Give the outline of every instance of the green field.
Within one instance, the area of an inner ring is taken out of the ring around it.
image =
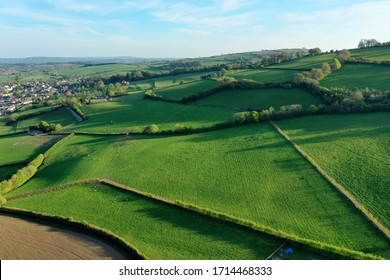
[[[273,82],[277,83],[278,82],[293,81],[294,79],[294,74],[299,72],[300,71],[290,70],[267,69],[257,69],[255,70],[242,70],[236,71],[235,70],[233,74],[228,74],[228,76],[232,77],[238,80],[243,79],[250,79],[255,81],[264,83],[267,82]]]
[[[7,195],[14,195],[82,179],[104,177],[173,200],[178,200],[223,213],[301,237],[389,258],[390,253],[388,241],[362,216],[359,211],[331,186],[280,136],[267,123],[194,135],[171,137],[132,137],[131,141],[123,137],[74,136],[50,154],[43,167],[25,186]]]
[[[127,96],[116,101],[97,104],[83,107],[82,109],[87,118],[85,121],[66,128],[69,130],[99,133],[105,132],[111,133],[141,132],[146,125],[157,124],[160,130],[173,129],[177,123],[183,124],[190,127],[196,127],[209,126],[216,123],[222,122],[230,118],[235,111],[228,109],[218,108],[212,109],[188,105],[181,105],[145,99],[137,100],[133,100],[131,96]]]
[[[52,144],[60,139],[59,136],[37,135],[38,136],[18,135],[13,135],[7,136],[0,137],[0,166],[3,165],[29,161],[35,157],[49,148]]]
[[[195,95],[203,91],[209,90],[217,86],[218,85],[216,81],[210,80],[199,80],[201,81],[196,81],[180,85],[165,88],[158,90],[155,91],[155,93],[169,99],[180,100],[184,97],[187,97],[191,95]]]
[[[390,138],[390,113],[376,113],[374,114],[361,114],[305,117],[278,122],[281,128],[313,158],[319,165],[357,198],[363,205],[389,228],[390,224],[390,210],[388,201],[390,182]]]
[[[305,69],[310,70],[313,68],[321,68],[321,67],[324,62],[331,63],[336,56],[336,54],[334,53],[328,53],[330,54],[325,54],[313,56],[307,56],[302,58],[289,61],[282,63],[269,66],[269,68],[280,68],[299,69]]]
[[[11,134],[16,132],[16,129],[14,125],[1,125],[0,128],[0,135],[4,135]]]
[[[220,92],[195,102],[194,104],[199,105],[216,106],[233,108],[238,109],[255,109],[260,110],[267,109],[271,106],[278,109],[280,106],[294,104],[301,104],[305,109],[312,104],[318,105],[321,102],[319,98],[302,89],[288,89],[274,88],[272,89],[239,90],[228,90]]]
[[[358,49],[351,50],[352,56],[353,57],[361,57],[378,61],[390,61],[390,47],[380,47],[376,48],[372,48]]]
[[[359,88],[373,88],[381,90],[390,90],[390,67],[386,66],[371,64],[346,64],[339,70],[329,75],[320,82],[323,86],[329,87],[334,86],[332,87]]]
[[[19,121],[17,125],[17,132],[29,130],[30,126],[35,125],[41,121],[46,121],[50,123],[60,124],[64,127],[71,124],[76,122],[72,115],[66,109],[62,108],[58,110],[32,117],[25,119]]]
[[[143,80],[132,82],[128,88],[131,91],[137,91],[142,90],[144,91],[150,89],[162,89],[183,84],[191,83],[196,81],[200,81],[201,76],[209,74],[214,74],[211,72],[195,72],[197,73],[192,73],[170,76],[153,79]]]
[[[233,225],[222,222],[141,197],[128,192],[105,186],[98,186],[94,184],[90,184],[54,192],[11,201],[7,205],[31,210],[46,214],[59,216],[85,222],[105,229],[121,237],[138,249],[148,258],[157,259],[266,259],[283,241],[266,235],[249,231]]]

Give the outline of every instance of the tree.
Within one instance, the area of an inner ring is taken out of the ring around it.
[[[330,65],[333,72],[334,71],[340,69],[342,66],[340,62],[337,58],[334,58],[334,60],[332,64]]]
[[[309,49],[308,51],[311,56],[318,55],[322,53],[322,50],[321,49],[317,47],[318,48]]]
[[[154,124],[146,126],[145,126],[143,130],[143,133],[150,134],[154,134],[158,132],[159,130],[158,126]]]
[[[315,68],[313,68],[310,73],[313,80],[314,79],[318,81],[321,80],[324,76],[324,74],[321,69]]]
[[[344,62],[349,60],[351,56],[351,52],[348,50],[344,49],[342,50],[341,50],[337,56],[337,58],[340,60],[338,61]]]
[[[329,64],[325,62],[323,63],[321,68],[323,73],[325,76],[331,73],[331,68]]]
[[[19,119],[20,115],[18,113],[14,113],[10,115],[10,120],[13,122],[17,121]]]
[[[228,71],[224,68],[223,68],[220,70],[221,76],[225,76],[227,72]]]
[[[103,90],[105,87],[105,85],[103,81],[101,79],[97,84],[97,85],[98,90]]]

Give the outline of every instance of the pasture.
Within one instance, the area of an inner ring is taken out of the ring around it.
[[[369,64],[346,64],[339,70],[329,75],[320,82],[321,85],[327,87],[343,87],[352,89],[353,88],[372,88],[382,90],[390,90],[390,67],[381,65]]]
[[[204,75],[213,74],[213,72],[197,72],[193,73],[190,73],[177,75],[158,78],[131,82],[128,88],[129,91],[138,91],[142,90],[144,91],[150,89],[158,89],[160,90],[166,88],[183,84],[191,83],[196,81],[200,81],[200,77]]]
[[[306,69],[309,71],[313,68],[321,68],[321,67],[324,62],[331,63],[336,55],[335,53],[330,53],[328,54],[324,54],[312,56],[306,56],[302,58],[296,59],[278,64],[272,65],[268,67],[271,68],[279,68],[298,69]]]
[[[38,154],[43,152],[49,148],[53,144],[61,138],[59,136],[39,135],[35,136],[21,135],[12,135],[8,136],[4,136],[0,138],[0,166],[10,164],[29,161],[36,157]]]
[[[184,97],[187,97],[191,95],[195,95],[199,93],[200,92],[209,90],[217,86],[218,84],[216,81],[212,80],[200,80],[198,81],[190,82],[180,85],[168,87],[161,89],[156,90],[155,93],[164,97],[167,98],[175,100],[180,100]]]
[[[8,194],[9,196],[83,179],[105,177],[129,186],[176,201],[180,201],[226,214],[296,236],[385,257],[390,257],[389,242],[341,195],[331,186],[279,135],[267,124],[245,126],[229,129],[193,135],[170,137],[140,137],[132,136],[130,140],[123,136],[117,137],[74,136],[56,150],[47,158],[43,167],[26,185]]]
[[[233,71],[233,74],[229,74],[226,76],[232,77],[238,80],[243,79],[248,79],[263,83],[269,82],[276,83],[280,82],[293,81],[294,79],[294,74],[299,72],[300,71],[292,70],[285,70],[273,69],[269,68],[269,69],[244,70]]]
[[[188,105],[181,105],[145,99],[136,100],[130,95],[113,102],[108,102],[86,106],[81,109],[88,118],[84,121],[65,128],[69,131],[73,130],[77,131],[97,133],[116,133],[141,132],[146,125],[156,124],[162,130],[174,129],[177,123],[183,124],[189,127],[196,127],[209,126],[229,119],[235,111],[229,109],[217,108],[213,109]]]
[[[265,259],[283,242],[279,239],[251,231],[210,218],[145,198],[125,191],[102,185],[89,184],[70,188],[55,192],[42,194],[9,202],[7,205],[30,210],[50,215],[58,216],[84,222],[104,229],[120,237],[143,253],[147,258],[154,259]]]
[[[372,114],[362,114],[304,117],[281,121],[277,124],[318,163],[324,170],[349,191],[376,217],[389,228],[390,224],[390,211],[388,198],[390,182],[390,157],[390,140],[388,136],[390,132],[390,113],[374,113]]]
[[[199,100],[194,103],[196,105],[204,105],[216,107],[225,107],[244,110],[249,109],[263,110],[272,107],[278,109],[280,106],[294,104],[301,104],[305,109],[312,104],[316,105],[321,103],[321,100],[307,91],[298,88],[294,89],[271,88],[269,89],[233,90],[228,90],[216,93],[206,98]]]
[[[355,49],[351,50],[352,57],[361,57],[374,60],[377,61],[390,61],[390,47],[379,47],[377,48],[376,48]]]

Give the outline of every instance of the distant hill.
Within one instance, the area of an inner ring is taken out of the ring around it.
[[[140,63],[156,61],[167,60],[173,60],[170,58],[142,58],[127,56],[120,56],[116,57],[39,57],[17,58],[0,58],[0,64],[40,64],[63,63],[72,63],[91,64],[114,63]]]

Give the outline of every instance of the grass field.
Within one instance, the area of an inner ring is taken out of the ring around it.
[[[174,86],[180,85],[180,83],[184,84],[191,83],[195,81],[200,81],[200,78],[202,75],[213,74],[212,72],[195,72],[197,73],[192,73],[177,75],[158,78],[154,79],[135,81],[136,82],[131,82],[128,88],[131,91],[135,91],[151,89],[162,89]]]
[[[196,81],[180,85],[174,86],[169,87],[158,90],[155,91],[155,93],[169,99],[180,100],[184,97],[187,97],[191,95],[195,95],[199,93],[200,92],[212,89],[213,87],[217,86],[217,82],[216,82],[212,80],[199,80],[201,81]]]
[[[76,122],[76,121],[72,115],[66,109],[62,108],[61,109],[50,112],[33,117],[25,119],[22,120],[18,122],[17,129],[18,132],[23,131],[29,130],[29,127],[38,123],[41,121],[46,121],[50,123],[60,124],[64,127],[73,123]]]
[[[99,133],[103,132],[112,133],[141,132],[146,125],[157,124],[160,130],[169,129],[174,129],[177,123],[192,127],[196,127],[207,126],[224,121],[230,118],[235,111],[229,109],[217,108],[213,109],[188,105],[180,105],[158,101],[141,99],[142,100],[133,100],[131,95],[114,102],[107,102],[83,107],[82,110],[88,118],[84,121],[67,128],[67,130],[85,131]]]
[[[236,71],[235,70],[233,74],[228,74],[228,76],[232,77],[239,80],[240,79],[250,79],[259,82],[278,82],[293,81],[294,79],[294,74],[299,72],[300,71],[290,70],[267,69],[257,69],[255,70],[242,70]]]
[[[194,104],[199,105],[217,106],[241,109],[255,109],[259,110],[266,109],[270,107],[279,108],[280,106],[294,104],[300,104],[305,108],[313,104],[318,104],[322,102],[316,97],[308,92],[301,89],[285,89],[275,88],[273,89],[241,90],[229,90],[220,92],[195,102]]]
[[[177,200],[207,208],[250,221],[305,238],[316,240],[334,245],[383,256],[390,257],[390,249],[388,241],[350,204],[335,190],[280,136],[266,123],[194,135],[171,137],[133,137],[131,141],[123,137],[109,137],[75,136],[57,149],[48,157],[43,168],[25,186],[14,191],[8,195],[14,195],[81,179],[104,177],[173,200]]]
[[[310,70],[313,68],[320,68],[323,63],[326,62],[331,63],[336,55],[335,53],[331,53],[329,54],[325,54],[313,56],[308,56],[298,59],[270,66],[269,68],[280,68],[299,69],[306,69]]]
[[[390,47],[378,47],[380,48],[375,48],[357,49],[351,50],[352,56],[353,57],[361,57],[378,61],[390,61]]]
[[[17,114],[21,117],[26,117],[26,118],[32,115],[46,113],[52,111],[53,107],[43,107],[39,108],[36,108],[23,111],[17,112]],[[6,123],[10,121],[10,115],[6,116],[1,116],[0,118],[0,122],[4,122]]]
[[[281,128],[297,143],[327,172],[349,191],[368,209],[389,228],[390,224],[390,210],[388,197],[390,182],[390,147],[390,113],[376,113],[374,114],[361,114],[305,117],[278,122]]]
[[[5,126],[0,126],[0,135],[4,135],[11,134],[16,132],[16,129],[15,125],[3,125]]]
[[[59,136],[37,135],[38,136],[16,135],[6,136],[0,138],[0,165],[11,164],[21,162],[31,161],[34,157],[48,149],[52,144],[60,139]]]
[[[327,87],[334,86],[332,87],[359,88],[373,88],[381,90],[390,90],[390,67],[386,66],[371,64],[346,64],[339,70],[331,74],[322,80],[321,80],[320,84]]]
[[[105,229],[125,239],[128,243],[132,244],[142,252],[146,257],[154,259],[265,259],[283,242],[275,238],[245,230],[239,227],[199,215],[138,196],[131,193],[105,186],[91,185],[78,186],[52,193],[48,193],[10,202],[6,205],[19,207],[47,214],[59,216],[85,222]]]

